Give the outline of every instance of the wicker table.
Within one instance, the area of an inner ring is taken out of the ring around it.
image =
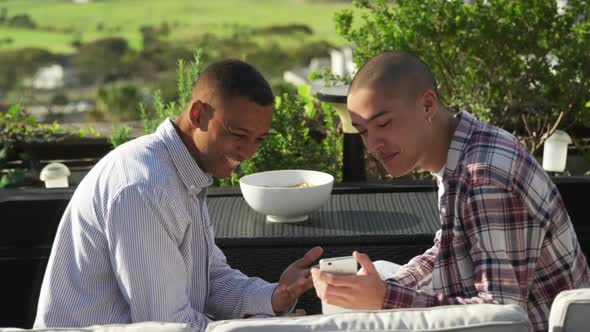
[[[253,212],[241,197],[238,190],[211,190],[208,199],[212,222],[216,232],[216,240],[227,256],[229,263],[249,275],[261,277],[269,281],[276,281],[285,267],[314,245],[322,245],[325,250],[324,257],[351,255],[352,249],[366,252],[375,260],[386,260],[403,263],[431,246],[438,223],[436,204],[436,187],[433,182],[402,182],[398,180],[393,183],[378,183],[338,184],[334,189],[331,199],[323,208],[311,215],[310,220],[300,224],[266,224],[263,216]],[[34,318],[39,290],[58,223],[74,189],[0,189],[0,210],[2,225],[0,236],[0,271],[4,272],[0,292],[4,301],[0,308],[0,326],[31,327]],[[561,193],[575,228],[584,252],[590,258],[590,227],[588,223],[587,194],[590,190],[590,177],[553,178]],[[312,291],[302,297],[298,305],[311,313],[319,312],[320,304]]]
[[[421,253],[432,245],[434,236],[440,225],[435,192],[429,190],[408,192],[364,192],[336,191],[326,205],[310,215],[310,219],[300,224],[287,224],[267,223],[264,216],[253,211],[239,194],[208,195],[208,204],[217,242],[226,255],[230,265],[251,276],[257,276],[269,281],[277,281],[283,269],[315,245],[321,245],[325,251],[324,257],[351,255],[353,250],[358,250],[369,254],[372,259],[404,263],[416,255]],[[312,290],[303,296],[298,305],[309,313],[319,313],[321,306]]]

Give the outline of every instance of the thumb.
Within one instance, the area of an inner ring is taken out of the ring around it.
[[[361,266],[364,271],[369,275],[377,274],[377,271],[374,265],[370,259],[368,255],[354,251],[353,256]]]

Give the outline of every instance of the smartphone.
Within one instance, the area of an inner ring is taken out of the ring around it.
[[[344,256],[346,257],[341,257],[322,259],[319,262],[319,266],[321,271],[340,275],[347,275],[356,274],[358,269],[358,264],[353,256]],[[338,306],[327,304],[322,301],[322,313],[326,314],[344,312],[350,312],[355,310],[346,309]]]
[[[358,269],[357,261],[355,260],[353,256],[343,256],[345,257],[340,257],[321,259],[319,262],[320,271],[327,272],[334,274],[345,275],[352,274],[356,274]]]

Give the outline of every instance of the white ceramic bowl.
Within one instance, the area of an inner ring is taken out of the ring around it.
[[[266,215],[266,220],[270,222],[300,222],[308,219],[308,214],[318,209],[327,202],[330,197],[334,179],[332,175],[323,172],[307,170],[279,170],[256,173],[240,178],[240,188],[245,199],[252,209]],[[310,187],[292,187],[306,182]]]

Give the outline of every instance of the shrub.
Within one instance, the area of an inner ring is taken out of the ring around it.
[[[29,157],[23,154],[17,155],[15,148],[17,144],[28,142],[34,142],[51,140],[69,134],[61,129],[57,123],[50,124],[39,124],[34,117],[18,104],[14,104],[4,113],[0,112],[0,188],[21,185],[25,183],[26,178],[29,174],[27,168],[17,165],[10,164],[9,161],[17,159],[21,160],[26,164]]]
[[[41,67],[58,62],[62,62],[62,57],[54,54],[46,50],[33,48],[25,48],[23,49],[0,52],[0,97],[4,91],[5,92],[17,87],[23,77],[32,76]]]
[[[140,92],[136,86],[129,83],[121,85],[111,85],[99,87],[97,91],[95,112],[101,113],[99,117],[112,122],[136,120],[139,119],[139,113],[136,108],[141,99]]]
[[[166,99],[163,98],[160,90],[156,90],[153,95],[153,110],[150,111],[142,102],[139,106],[140,114],[145,134],[153,133],[164,120],[169,117],[174,119],[182,113],[184,107],[191,101],[192,95],[192,88],[201,72],[202,68],[202,52],[199,48],[194,54],[194,60],[190,64],[188,68],[185,66],[185,62],[181,59],[178,60],[177,71],[177,88],[179,97],[177,101],[166,102]]]
[[[280,80],[272,84],[272,90],[274,95],[277,96],[281,96],[285,94],[293,95],[297,94],[298,88],[293,84],[283,80]]]
[[[112,127],[112,131],[108,138],[109,143],[111,144],[113,148],[115,148],[124,143],[130,140],[130,136],[132,129],[132,128],[126,125],[121,125],[123,126]]]
[[[58,105],[63,106],[67,104],[68,104],[68,99],[66,95],[62,93],[58,93],[51,98],[50,104],[54,105]]]
[[[263,35],[271,35],[275,34],[282,35],[291,35],[296,34],[313,35],[313,29],[307,25],[303,24],[287,24],[285,25],[272,25],[265,27],[255,29],[255,33]]]
[[[126,39],[115,37],[110,38],[100,39],[80,46],[75,61],[78,78],[81,82],[86,84],[98,82],[107,82],[130,77],[131,73],[135,72],[135,54],[129,47]]]
[[[156,39],[156,40],[151,43],[140,51],[136,58],[138,70],[135,72],[146,81],[153,81],[158,79],[158,74],[164,71],[175,71],[178,60],[188,61],[192,61],[193,52],[189,49],[168,42],[162,41]]]
[[[590,126],[584,102],[590,99],[590,14],[587,0],[569,0],[566,7],[558,10],[556,1],[538,1],[474,0],[467,4],[459,0],[436,0],[372,1],[353,1],[357,11],[343,10],[335,16],[337,32],[356,46],[355,61],[358,67],[375,55],[386,50],[405,50],[417,55],[430,66],[439,82],[442,101],[454,111],[465,109],[471,111],[481,119],[513,131],[535,154],[548,135],[558,128],[566,128],[576,125]],[[354,22],[360,15],[362,22]]]
[[[11,27],[20,28],[36,29],[37,25],[31,18],[28,14],[19,14],[21,15],[16,15],[8,19],[7,19],[5,24]]]
[[[338,123],[336,112],[327,104],[321,103],[311,95],[310,87],[304,85],[299,87],[296,95],[285,94],[276,97],[271,130],[271,134],[262,144],[251,160],[242,163],[238,171],[234,173],[227,179],[219,180],[219,185],[237,185],[241,176],[257,172],[284,169],[299,169],[320,170],[333,175],[336,181],[342,181],[341,167],[342,155],[342,141],[337,129]]]

